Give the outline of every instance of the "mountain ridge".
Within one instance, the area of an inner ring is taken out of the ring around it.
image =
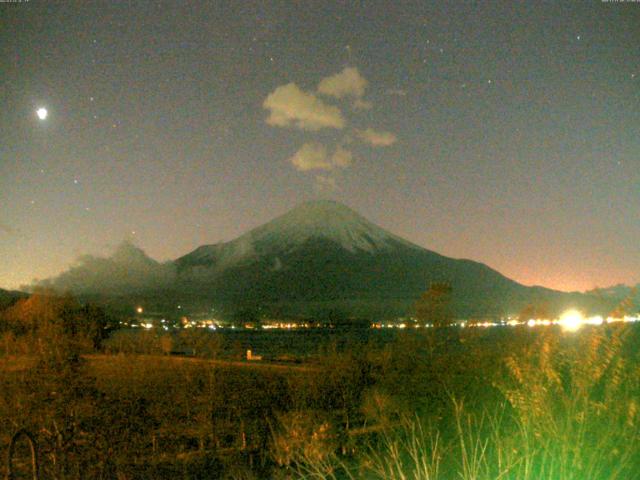
[[[431,282],[449,282],[453,289],[453,308],[457,316],[479,316],[512,314],[532,303],[543,303],[553,310],[571,306],[592,296],[580,294],[567,294],[542,287],[527,287],[508,278],[485,264],[473,260],[450,258],[409,242],[372,223],[347,206],[333,201],[323,200],[304,203],[228,242],[201,246],[174,260],[162,264],[150,258],[140,249],[130,244],[123,246],[110,258],[82,257],[77,265],[47,283],[51,286],[86,293],[162,296],[169,298],[191,298],[198,301],[236,306],[278,306],[279,310],[305,311],[313,304],[334,305],[365,304],[373,311],[406,312]]]

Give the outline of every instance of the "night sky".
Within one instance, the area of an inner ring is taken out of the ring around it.
[[[81,254],[107,254],[127,238],[161,262],[185,254],[201,244],[228,241],[309,199],[330,198],[343,202],[377,224],[417,244],[449,256],[481,261],[519,282],[566,290],[640,282],[640,3],[588,2],[458,3],[346,2],[349,6],[317,2],[243,2],[131,2],[132,6],[106,2],[47,6],[37,1],[0,4],[0,287],[12,288],[62,272]],[[49,112],[43,121],[35,113],[41,106]]]

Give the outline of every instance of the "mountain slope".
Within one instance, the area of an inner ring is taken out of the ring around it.
[[[323,201],[306,203],[228,243],[204,246],[176,260],[178,276],[176,287],[181,291],[194,290],[221,301],[242,304],[256,304],[365,303],[374,309],[385,310],[389,308],[405,311],[432,281],[450,281],[454,292],[454,309],[460,316],[508,313],[531,302],[557,302],[562,294],[545,289],[524,287],[482,264],[468,260],[451,259],[417,246],[390,233],[368,221],[349,208],[336,202]]]
[[[446,281],[452,285],[454,313],[460,317],[516,313],[529,304],[546,305],[551,312],[572,306],[595,307],[602,298],[595,295],[567,294],[539,287],[526,287],[511,280],[485,265],[474,261],[449,258],[415,245],[375,225],[344,205],[329,200],[305,203],[229,242],[202,246],[172,262],[161,264],[151,259],[141,250],[125,243],[110,258],[83,257],[72,269],[43,284],[85,295],[115,295],[162,300],[172,305],[179,298],[181,304],[220,305],[233,309],[248,307],[304,315],[323,309],[368,315],[405,313],[431,282]]]

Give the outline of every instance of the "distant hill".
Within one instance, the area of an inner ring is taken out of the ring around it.
[[[45,284],[83,294],[106,295],[134,295],[167,299],[189,299],[193,302],[224,305],[234,308],[264,308],[289,314],[305,314],[336,310],[344,314],[397,314],[406,312],[431,282],[444,281],[452,284],[454,313],[462,317],[517,313],[529,304],[545,304],[551,313],[567,307],[581,306],[587,309],[606,308],[607,299],[593,294],[568,294],[540,287],[525,287],[483,264],[470,260],[449,258],[411,243],[373,224],[345,205],[330,200],[303,203],[285,214],[229,242],[202,246],[172,262],[159,264],[132,245],[124,245],[110,258],[83,257],[75,267]]]
[[[128,242],[124,242],[116,250],[112,256],[106,258],[87,255],[80,257],[72,267],[57,277],[40,282],[38,286],[53,288],[62,291],[70,291],[76,294],[128,295],[161,290],[172,284],[175,279],[174,267],[171,262],[162,264],[150,258],[139,248]]]
[[[618,284],[613,286],[601,288],[597,288],[584,292],[591,295],[597,295],[620,300],[629,297],[640,298],[640,284],[633,286],[629,286],[622,284]]]
[[[636,312],[640,311],[640,284],[633,286],[628,286],[623,284],[619,284],[610,287],[602,288],[597,288],[590,291],[586,292],[589,296],[594,296],[616,304],[616,310]]]
[[[4,309],[10,306],[20,299],[30,296],[26,293],[18,291],[11,291],[0,289],[0,310]]]

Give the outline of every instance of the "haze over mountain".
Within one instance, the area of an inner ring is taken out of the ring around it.
[[[595,305],[595,296],[563,293],[540,287],[527,287],[509,279],[484,264],[469,260],[449,258],[411,243],[373,224],[345,205],[331,201],[316,201],[302,204],[285,214],[229,242],[202,246],[172,262],[157,263],[132,244],[123,244],[111,258],[82,257],[76,265],[59,276],[42,283],[57,289],[70,290],[79,294],[163,296],[225,305],[275,308],[277,312],[302,313],[324,309],[338,309],[344,312],[406,312],[432,281],[446,281],[452,285],[454,313],[458,316],[476,316],[514,313],[529,304],[544,304],[553,311],[580,303],[590,308]]]
[[[120,294],[145,292],[157,289],[163,289],[172,284],[175,279],[175,268],[171,262],[162,264],[148,257],[143,250],[128,242],[123,242],[111,256],[106,258],[89,255],[81,256],[71,268],[54,278],[39,282],[38,286],[49,287],[57,290],[68,291],[78,294]]]

